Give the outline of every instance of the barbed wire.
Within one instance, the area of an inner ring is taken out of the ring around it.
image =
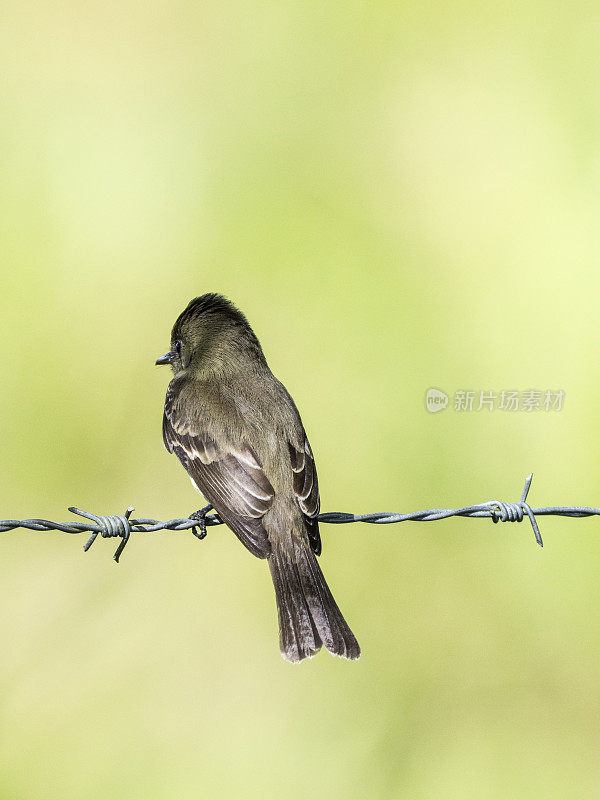
[[[355,514],[343,512],[328,512],[319,514],[317,518],[320,523],[341,524],[359,522],[375,524],[388,524],[408,521],[423,522],[445,519],[452,517],[491,518],[493,522],[521,522],[526,515],[531,524],[536,541],[543,548],[543,543],[536,517],[552,515],[576,518],[594,516],[600,516],[600,508],[567,506],[554,506],[539,508],[530,508],[527,498],[533,477],[532,473],[527,477],[519,502],[491,500],[457,509],[430,509],[404,514],[393,512],[379,512],[363,514]],[[123,515],[99,516],[70,506],[69,511],[90,521],[57,523],[42,519],[10,520],[0,521],[0,533],[22,528],[37,531],[59,531],[74,534],[90,532],[90,536],[84,547],[84,551],[89,550],[99,534],[104,538],[122,538],[113,557],[117,563],[132,533],[147,533],[166,530],[171,531],[191,530],[197,538],[202,539],[206,536],[206,527],[223,524],[217,513],[209,513],[213,506],[209,505],[187,518],[175,519],[163,522],[148,518],[131,519],[134,507],[128,507]]]

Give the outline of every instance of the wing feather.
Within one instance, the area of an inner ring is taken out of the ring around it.
[[[307,439],[305,437],[303,447],[299,450],[290,443],[289,447],[293,474],[293,485],[297,500],[305,518],[312,550],[319,556],[321,552],[321,542],[317,518],[320,507],[320,503],[317,474],[313,454]]]
[[[176,393],[170,385],[167,393],[163,423],[163,438],[167,450],[176,454],[199,490],[213,506],[223,520],[254,555],[265,559],[270,553],[270,543],[261,518],[271,506],[275,492],[255,454],[247,443],[236,448],[219,446],[206,432],[194,431],[178,417],[175,403]]]

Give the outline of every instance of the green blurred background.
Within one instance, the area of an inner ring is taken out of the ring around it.
[[[600,374],[596,365],[600,245],[600,9],[592,4],[548,2],[300,3],[30,2],[3,5],[0,20],[0,338],[2,353],[0,400],[0,517],[66,519],[69,504],[109,515],[133,504],[139,516],[180,517],[199,504],[180,465],[161,446],[161,414],[168,374],[153,363],[168,346],[171,324],[190,298],[206,291],[222,291],[244,309],[263,343],[269,363],[297,401],[317,457],[324,511],[412,510],[519,497],[525,476],[534,471],[531,505],[600,504],[596,439]],[[359,663],[346,663],[325,654],[294,668],[278,653],[274,596],[267,570],[226,529],[212,529],[202,544],[187,533],[135,535],[117,568],[113,542],[100,541],[84,556],[84,537],[16,531],[0,538],[0,798],[107,798],[463,798],[597,797],[599,780],[600,521],[543,518],[544,550],[537,549],[529,527],[458,519],[424,525],[323,527],[325,573],[364,650]],[[430,385],[447,390],[565,390],[561,413],[426,413],[423,396]]]

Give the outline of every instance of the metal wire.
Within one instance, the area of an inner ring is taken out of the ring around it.
[[[454,517],[491,518],[493,522],[521,522],[526,515],[531,524],[536,541],[543,548],[543,543],[536,517],[551,515],[577,518],[581,517],[600,516],[600,508],[567,506],[553,506],[533,509],[526,501],[533,477],[531,473],[527,478],[519,501],[513,502],[490,500],[482,503],[455,509],[430,509],[404,514],[392,512],[379,512],[364,514],[337,512],[321,513],[318,517],[319,522],[337,524],[360,522],[375,524],[387,524],[409,521],[422,522],[438,520]],[[223,524],[217,513],[208,513],[212,507],[208,506],[191,517],[171,520],[164,522],[148,518],[130,519],[134,507],[129,507],[123,515],[99,516],[70,506],[68,510],[90,521],[84,522],[57,523],[42,519],[12,520],[0,520],[0,533],[22,528],[37,531],[59,531],[76,534],[90,531],[90,537],[84,547],[85,552],[89,549],[99,534],[104,538],[119,537],[121,541],[113,557],[117,563],[132,533],[147,533],[165,530],[174,531],[192,530],[193,534],[202,540],[206,534],[206,526]]]

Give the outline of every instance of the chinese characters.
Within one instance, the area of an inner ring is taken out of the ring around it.
[[[565,393],[562,389],[557,391],[549,390],[502,391],[496,392],[489,390],[474,391],[464,390],[455,392],[453,409],[460,412],[471,411],[497,410],[511,412],[522,411],[527,412],[546,411],[562,411]]]

